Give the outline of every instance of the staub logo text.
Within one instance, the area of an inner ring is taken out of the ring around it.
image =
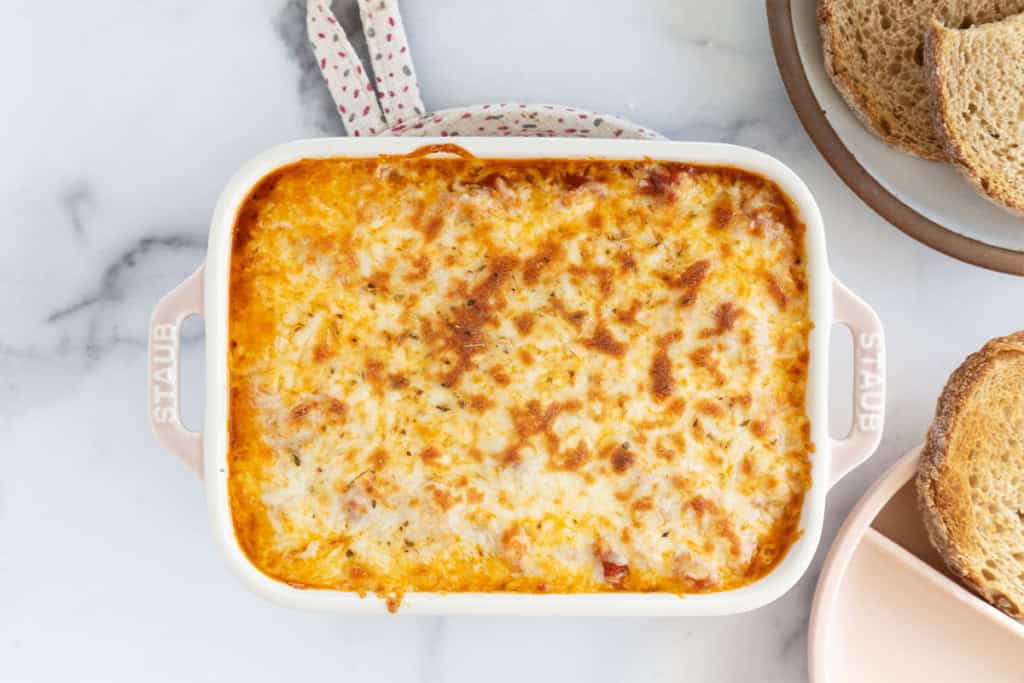
[[[176,327],[170,323],[154,326],[152,333],[151,388],[151,398],[153,418],[157,423],[173,423],[178,421],[177,409],[178,349],[178,339]]]
[[[874,431],[881,430],[884,382],[884,368],[882,336],[879,332],[864,333],[857,335],[857,353],[859,357],[858,370],[856,379],[857,385],[858,404],[856,411],[859,429],[863,431]]]

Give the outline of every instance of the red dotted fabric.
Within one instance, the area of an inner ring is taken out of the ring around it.
[[[633,138],[661,138],[659,134],[620,118],[560,105],[504,103],[479,105],[427,113],[421,99],[410,52],[396,0],[357,0],[374,72],[372,80],[354,52],[351,45],[329,7],[329,0],[307,0],[307,26],[312,48],[348,134],[354,136],[379,135],[430,136],[503,136]]]
[[[599,114],[586,110],[558,105],[504,103],[473,106],[439,111],[414,121],[393,126],[386,134],[404,136],[468,136],[571,137],[660,139],[661,135],[620,118]]]

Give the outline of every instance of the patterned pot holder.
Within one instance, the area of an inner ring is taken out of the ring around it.
[[[661,135],[620,118],[561,105],[505,103],[477,105],[427,112],[421,99],[410,52],[396,0],[358,0],[360,16],[371,60],[372,70],[364,67],[329,5],[329,0],[307,0],[307,28],[313,51],[347,133],[353,136],[391,135],[396,136],[515,136],[662,139]]]

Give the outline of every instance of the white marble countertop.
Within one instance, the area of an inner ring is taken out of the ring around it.
[[[764,150],[793,167],[811,185],[825,216],[833,271],[879,310],[888,332],[889,394],[886,437],[878,454],[830,493],[825,541],[810,572],[782,600],[750,614],[712,619],[560,619],[351,617],[293,612],[266,603],[247,592],[225,569],[208,528],[203,493],[195,476],[157,446],[149,431],[144,393],[144,344],[147,319],[157,298],[201,263],[212,202],[239,163],[267,147],[293,138],[338,134],[342,130],[307,51],[300,0],[222,0],[200,3],[95,2],[3,3],[0,7],[0,124],[0,236],[0,494],[0,681],[364,680],[385,681],[803,681],[806,677],[806,621],[820,561],[840,521],[871,480],[924,435],[938,390],[957,361],[992,336],[1024,327],[1024,280],[979,270],[928,250],[884,223],[843,186],[812,147],[789,106],[774,65],[761,1],[709,3],[700,1],[528,0],[511,4],[470,0],[404,0],[403,10],[426,104],[430,109],[492,101],[562,102],[627,117],[674,138],[734,142]],[[196,425],[202,410],[201,325],[194,323],[185,355],[185,415]],[[849,342],[837,335],[833,373],[834,425],[849,411]]]

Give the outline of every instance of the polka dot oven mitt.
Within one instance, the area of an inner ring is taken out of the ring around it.
[[[372,74],[363,66],[326,0],[307,0],[307,28],[314,53],[347,133],[352,136],[381,135],[438,136],[472,135],[481,136],[519,136],[657,139],[663,137],[623,119],[559,105],[505,103],[470,106],[427,113],[421,99],[410,52],[396,0],[358,0],[360,16],[373,66]]]

